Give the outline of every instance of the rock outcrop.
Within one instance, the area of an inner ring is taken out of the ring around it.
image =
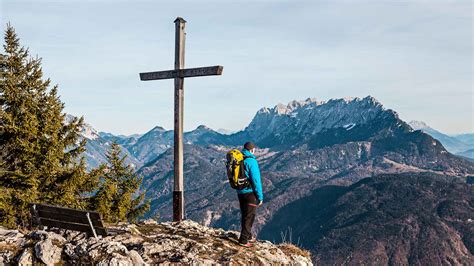
[[[174,263],[195,264],[259,264],[266,265],[271,264],[312,265],[309,252],[300,249],[290,244],[275,245],[268,241],[259,241],[251,248],[240,247],[237,242],[238,233],[234,231],[228,231],[203,226],[191,220],[187,220],[180,223],[158,223],[151,221],[137,225],[129,224],[109,229],[111,236],[97,238],[89,237],[84,233],[54,229],[46,231],[40,230],[22,233],[17,230],[9,230],[0,227],[0,265],[7,264],[15,264],[26,265],[34,263],[51,265],[59,263],[66,264],[123,265],[170,264]]]

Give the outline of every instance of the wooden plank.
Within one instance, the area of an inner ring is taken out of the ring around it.
[[[181,69],[180,72],[180,77],[185,77],[183,78],[190,77],[206,76],[217,75],[222,75],[223,70],[223,66],[213,66],[209,67],[203,67],[197,68]]]
[[[75,216],[71,216],[67,214],[61,214],[59,215],[55,212],[51,212],[43,210],[38,210],[38,214],[40,218],[44,218],[58,220],[65,222],[77,223],[80,224],[89,225],[89,223],[85,213],[81,213],[81,215]],[[91,216],[92,225],[100,227],[104,227],[102,220],[98,219],[93,219]]]
[[[223,71],[223,66],[211,66],[209,67],[192,68],[184,69],[180,69],[161,71],[140,73],[140,79],[143,81],[155,80],[166,79],[183,78],[192,77],[206,76],[217,75],[221,75]]]
[[[150,72],[140,73],[140,80],[145,81],[153,80],[168,79],[172,79],[177,77],[178,71],[174,70],[165,70],[167,71],[162,71]]]
[[[84,217],[87,212],[91,213],[90,214],[91,219],[97,220],[101,220],[100,214],[99,213],[94,211],[80,210],[56,206],[44,204],[36,204],[36,208],[38,212],[42,211],[57,214],[58,216],[65,215],[71,216],[74,217]]]
[[[92,233],[91,229],[89,225],[80,224],[76,223],[70,223],[54,219],[40,218],[41,222],[42,225],[50,227],[53,227],[65,229],[78,231],[85,232],[92,234]],[[107,232],[106,228],[102,227],[98,227],[94,226],[95,230],[98,235],[107,236]]]

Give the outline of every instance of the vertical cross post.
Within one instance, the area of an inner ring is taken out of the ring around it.
[[[184,219],[183,171],[184,170],[183,161],[183,118],[184,92],[183,88],[184,82],[184,78],[179,75],[174,79],[175,92],[174,99],[174,180],[173,203],[173,221],[180,221]],[[185,33],[184,30],[186,21],[179,17],[174,21],[175,25],[175,70],[179,71],[184,68]]]
[[[224,67],[219,65],[207,67],[192,68],[184,69],[185,32],[184,30],[186,21],[183,18],[179,17],[174,21],[175,25],[175,68],[172,70],[148,72],[140,73],[140,80],[145,81],[167,79],[174,79],[175,90],[174,99],[174,177],[173,200],[173,221],[177,222],[181,221],[185,218],[184,207],[184,194],[183,171],[183,126],[184,88],[184,78],[193,77],[198,77],[216,75],[221,75]]]

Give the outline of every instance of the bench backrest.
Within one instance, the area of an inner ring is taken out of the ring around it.
[[[33,224],[35,225],[60,228],[84,232],[86,232],[97,237],[97,235],[107,236],[107,231],[103,224],[100,214],[97,212],[73,209],[43,204],[30,204],[30,208],[33,219]]]

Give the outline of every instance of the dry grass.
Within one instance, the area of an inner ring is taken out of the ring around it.
[[[0,244],[0,250],[5,251],[10,251],[14,254],[16,254],[21,248],[14,244],[2,244],[4,243]]]
[[[298,255],[311,259],[311,255],[310,251],[306,250],[289,243],[278,244],[278,248],[280,248],[283,252],[286,255],[290,257],[295,254]]]
[[[141,233],[146,235],[152,233],[160,233],[164,230],[160,230],[162,229],[159,225],[155,225],[151,224],[153,225],[139,225],[137,228],[137,230]]]

